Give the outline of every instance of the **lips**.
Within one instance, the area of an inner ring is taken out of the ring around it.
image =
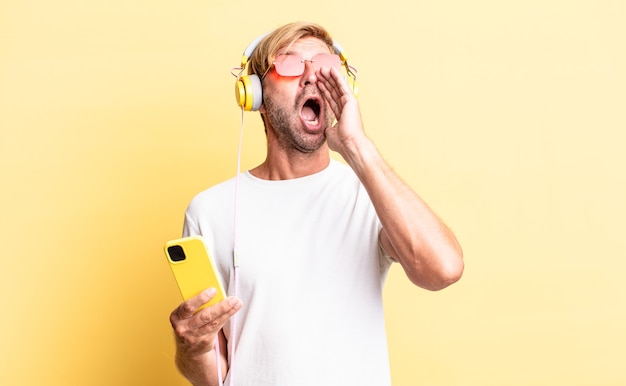
[[[321,121],[320,117],[321,113],[321,99],[316,96],[311,96],[306,99],[302,105],[300,112],[300,117],[304,124],[308,130],[319,130],[321,126]]]

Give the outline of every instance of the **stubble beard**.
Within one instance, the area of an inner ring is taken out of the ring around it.
[[[266,110],[266,118],[269,124],[274,130],[280,146],[286,150],[295,150],[302,153],[311,153],[321,148],[326,141],[326,134],[320,135],[307,134],[301,127],[302,124],[300,120],[298,108],[301,104],[301,101],[312,93],[310,92],[305,92],[297,99],[292,107],[288,108],[279,104],[270,96],[264,96],[263,102]],[[324,127],[329,127],[332,123],[331,114],[325,114],[325,118]],[[324,111],[330,111],[325,101]]]

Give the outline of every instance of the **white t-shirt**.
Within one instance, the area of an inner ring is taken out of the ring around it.
[[[382,288],[391,260],[381,252],[378,241],[381,225],[365,189],[349,167],[333,160],[326,169],[316,174],[291,180],[271,181],[259,179],[246,172],[239,175],[236,212],[236,232],[234,227],[236,177],[198,194],[189,205],[185,216],[184,235],[202,235],[217,265],[227,292],[242,299],[243,307],[225,327],[229,354],[234,353],[225,384],[236,386],[306,386],[333,385],[384,386],[390,384],[387,344],[383,317]],[[236,239],[239,267],[235,278],[233,263],[233,247]]]

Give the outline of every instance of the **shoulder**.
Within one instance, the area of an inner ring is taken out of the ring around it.
[[[356,174],[351,167],[344,163],[336,160],[332,160],[328,168],[329,181],[338,189],[344,189],[353,192],[361,192],[364,188],[364,187]]]
[[[204,190],[196,194],[191,200],[186,211],[189,213],[206,210],[208,208],[224,206],[225,201],[234,196],[235,186],[235,177],[231,178],[231,179],[223,181]]]
[[[348,183],[359,182],[358,178],[353,170],[346,164],[342,162],[335,160],[331,160],[331,161],[327,169],[328,175],[334,178],[339,179],[344,182]]]

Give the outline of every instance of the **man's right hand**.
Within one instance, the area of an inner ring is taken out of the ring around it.
[[[198,311],[199,308],[213,298],[216,292],[214,288],[210,288],[182,303],[170,314],[170,321],[175,334],[177,345],[178,354],[188,358],[201,356],[213,350],[215,346],[215,341],[222,328],[229,318],[233,315],[241,308],[242,304],[241,300],[235,297],[230,297],[214,305]]]

